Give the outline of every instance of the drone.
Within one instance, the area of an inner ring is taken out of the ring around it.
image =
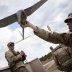
[[[32,6],[23,10],[24,11],[25,19],[25,23],[27,18],[27,17],[31,15],[33,13],[47,1],[48,0],[41,0]],[[15,14],[13,14],[0,20],[0,28],[5,27],[12,24],[13,23],[17,21],[18,21],[17,14],[16,12]],[[22,37],[24,41],[24,29],[21,25],[20,23],[20,25],[22,28],[22,34],[23,32]]]

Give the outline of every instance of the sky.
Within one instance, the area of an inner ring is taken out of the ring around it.
[[[49,53],[50,51],[49,47],[52,46],[55,48],[58,45],[56,44],[50,43],[43,40],[35,35],[34,34],[32,29],[30,28],[25,28],[25,37],[26,39],[18,43],[16,43],[22,39],[20,32],[21,33],[22,33],[21,28],[17,22],[14,23],[8,26],[1,28],[0,29],[0,68],[7,66],[8,64],[5,58],[5,52],[8,50],[6,45],[7,45],[8,42],[13,41],[15,44],[15,49],[16,51],[20,51],[22,50],[26,53],[27,57],[26,60],[27,58],[27,62],[29,62],[35,59],[35,58],[39,58]],[[72,0],[48,0],[47,2],[31,15],[26,19],[29,21],[36,26],[37,26],[44,29],[48,31],[47,26],[48,24],[49,26],[53,32],[60,32],[58,33],[66,32],[68,31],[68,27],[65,22],[63,21],[67,18],[68,14],[72,12]],[[0,19],[2,19],[17,12],[19,10],[25,9],[31,6],[39,1],[40,0],[0,0]]]

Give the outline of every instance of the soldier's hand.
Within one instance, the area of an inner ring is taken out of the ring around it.
[[[20,53],[23,57],[25,54],[22,50]]]
[[[23,62],[26,58],[26,54],[22,51],[21,52]]]
[[[21,51],[20,54],[22,56],[25,54]]]
[[[30,22],[26,21],[25,24],[20,25],[25,28],[28,27],[30,27]]]

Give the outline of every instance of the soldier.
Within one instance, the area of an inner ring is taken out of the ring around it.
[[[16,52],[14,49],[14,42],[9,42],[7,45],[9,50],[5,53],[6,60],[7,60],[10,68],[12,72],[28,72],[26,68],[25,69],[24,61],[26,58],[26,56],[24,52],[23,51],[19,52]]]
[[[18,20],[19,23],[21,22],[23,27],[29,27],[32,28],[34,30],[34,34],[37,35],[39,37],[49,42],[51,42],[56,44],[63,44],[68,47],[69,50],[68,50],[70,54],[70,57],[67,58],[71,58],[72,57],[72,32],[71,31],[72,31],[72,28],[71,27],[72,27],[71,23],[72,24],[72,13],[71,13],[68,15],[68,18],[65,20],[65,23],[67,23],[68,26],[69,26],[70,32],[67,33],[56,33],[56,32],[49,32],[45,30],[38,27],[38,26],[36,26],[30,23],[30,22],[28,22],[26,24],[24,23],[23,19],[20,20]],[[70,72],[70,71],[67,71],[67,72]],[[65,55],[67,55],[67,53]],[[71,59],[68,59],[71,60]],[[71,66],[71,65],[68,65]],[[72,61],[71,62],[72,63]],[[69,63],[70,64],[70,63]],[[72,67],[71,68],[72,68]]]
[[[64,33],[58,33],[54,32],[52,33],[40,28],[39,27],[34,25],[29,22],[28,21],[26,25],[23,20],[22,18],[21,20],[17,21],[20,23],[21,21],[22,26],[25,27],[29,27],[33,29],[34,30],[34,34],[43,39],[50,42],[57,44],[63,44],[69,47],[72,47],[72,32]],[[71,12],[68,16],[68,19],[65,20],[65,24],[66,23],[71,26],[72,22],[72,14]],[[24,25],[23,26],[23,24],[24,24]]]
[[[65,46],[61,44],[62,45],[60,45],[53,49],[53,47],[50,47],[50,48],[52,52],[51,52],[56,65],[58,69],[62,71],[69,72],[72,70],[72,59],[71,55],[69,51],[69,47]]]

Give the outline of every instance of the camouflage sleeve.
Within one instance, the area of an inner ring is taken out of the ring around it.
[[[63,35],[55,32],[52,33],[38,27],[35,28],[37,28],[36,32],[34,32],[37,36],[45,40],[56,44],[59,43],[63,43],[64,39],[65,38],[61,36]]]
[[[19,53],[17,56],[14,56],[11,52],[7,52],[6,51],[5,56],[7,60],[7,61],[11,63],[11,62],[15,62],[22,59],[22,57]]]
[[[58,67],[60,65],[58,60],[55,54],[54,59],[55,63]]]

